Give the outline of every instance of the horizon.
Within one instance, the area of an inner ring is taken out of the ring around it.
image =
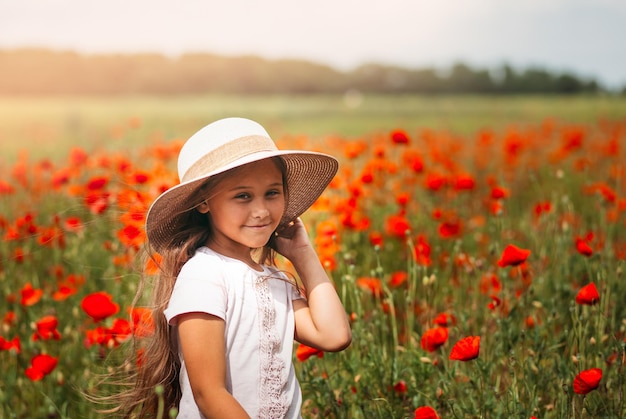
[[[473,0],[463,3],[410,0],[390,0],[384,4],[376,3],[361,4],[355,0],[347,0],[340,3],[324,0],[314,3],[294,3],[287,0],[270,0],[261,4],[248,0],[239,0],[223,4],[209,1],[193,0],[173,6],[163,0],[137,0],[130,3],[114,0],[104,3],[86,3],[75,0],[0,2],[0,49],[37,48],[71,51],[83,54],[113,54],[156,53],[172,57],[194,52],[230,56],[253,55],[270,60],[299,59],[326,65],[343,72],[370,63],[407,68],[449,68],[458,62],[473,68],[497,68],[507,64],[516,69],[542,68],[551,72],[570,73],[582,79],[592,79],[609,89],[626,85],[626,57],[621,53],[621,40],[626,38],[626,3],[618,0],[530,0],[521,4],[502,3],[497,0]]]
[[[167,54],[160,51],[129,51],[117,52],[113,51],[93,52],[84,52],[71,49],[30,46],[15,48],[0,48],[0,52],[23,51],[31,51],[57,54],[74,54],[84,57],[109,57],[122,56],[126,57],[148,55],[156,55],[175,62],[187,55],[200,55],[215,56],[225,58],[235,58],[252,57],[259,58],[268,62],[288,61],[290,60],[306,62],[310,64],[326,66],[340,73],[345,74],[356,70],[363,66],[374,65],[389,68],[398,68],[409,71],[432,70],[437,74],[445,76],[456,65],[464,65],[473,71],[486,71],[492,75],[501,70],[504,65],[508,66],[518,73],[522,73],[527,70],[543,70],[552,75],[571,75],[582,81],[588,82],[592,81],[601,82],[597,77],[585,76],[574,71],[566,70],[557,70],[544,65],[515,66],[507,62],[503,62],[493,66],[474,66],[462,61],[457,61],[441,66],[413,66],[372,61],[360,63],[353,67],[346,68],[308,58],[298,57],[282,57],[270,58],[252,53],[231,54],[208,51],[186,51],[179,54]],[[626,88],[626,80],[623,85],[615,86],[619,88]]]

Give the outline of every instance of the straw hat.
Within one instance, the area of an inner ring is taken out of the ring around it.
[[[281,157],[286,165],[286,175],[287,193],[284,213],[280,223],[285,224],[290,222],[306,211],[316,200],[332,180],[338,169],[338,161],[329,155],[313,152],[290,150],[279,150],[264,128],[259,124],[251,120],[243,118],[225,118],[209,124],[190,137],[181,149],[178,159],[178,172],[180,183],[161,194],[153,203],[148,212],[146,222],[146,233],[153,247],[158,251],[163,250],[172,234],[182,227],[185,213],[190,210],[189,195],[196,191],[209,177],[249,163],[277,156]]]

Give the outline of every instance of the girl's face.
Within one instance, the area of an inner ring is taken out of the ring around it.
[[[273,161],[267,159],[249,164],[242,170],[238,170],[221,181],[217,189],[208,200],[198,206],[198,210],[202,213],[209,213],[213,231],[213,235],[208,245],[214,250],[227,256],[250,261],[250,249],[259,248],[265,245],[277,227],[282,217],[285,206],[285,197],[282,174],[278,167]]]

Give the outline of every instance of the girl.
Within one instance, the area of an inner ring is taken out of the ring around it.
[[[155,334],[144,349],[140,365],[135,375],[136,385],[124,395],[120,409],[125,415],[154,416],[160,407],[155,388],[163,389],[164,409],[178,408],[180,418],[299,418],[302,399],[292,362],[293,339],[324,351],[341,351],[351,343],[351,332],[345,311],[310,242],[299,216],[317,199],[335,175],[339,164],[334,158],[320,153],[278,150],[263,127],[249,119],[227,118],[208,125],[192,136],[181,149],[178,161],[180,184],[163,193],[154,201],[147,215],[146,230],[150,245],[162,256],[161,271],[152,293]],[[276,252],[290,260],[303,284],[305,295],[273,264]]]

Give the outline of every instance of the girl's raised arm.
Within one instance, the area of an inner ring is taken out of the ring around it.
[[[227,390],[225,386],[226,368],[226,361],[224,335],[225,323],[221,318],[204,313],[194,313],[181,314],[178,319],[178,324],[180,344],[195,402],[204,416],[208,418],[249,418],[249,416],[238,402]]]
[[[290,260],[303,283],[306,293],[306,299],[294,300],[295,322],[295,339],[299,342],[324,351],[339,351],[345,349],[351,342],[351,330],[347,315],[334,287],[319,260],[318,256],[312,246],[302,221],[298,218],[292,225],[280,231],[276,239],[277,251]]]

